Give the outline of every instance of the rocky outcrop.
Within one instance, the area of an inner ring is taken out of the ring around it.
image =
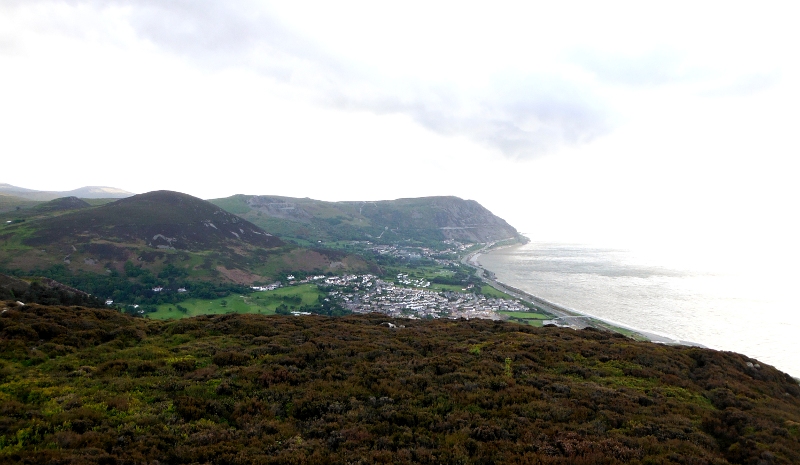
[[[519,233],[503,219],[498,217],[474,200],[464,200],[457,197],[422,197],[424,198],[402,199],[390,201],[383,201],[365,204],[361,211],[372,223],[383,224],[391,229],[410,231],[438,231],[444,239],[452,239],[469,242],[487,242],[521,237]]]

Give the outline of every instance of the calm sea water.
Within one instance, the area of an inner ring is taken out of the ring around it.
[[[628,327],[701,344],[710,348],[739,352],[771,365],[796,377],[800,377],[800,315],[791,295],[779,292],[769,285],[769,277],[761,273],[749,275],[723,271],[715,272],[676,266],[664,267],[630,251],[564,244],[534,243],[497,250],[479,257],[479,262],[497,275],[499,280],[538,296],[589,315]]]

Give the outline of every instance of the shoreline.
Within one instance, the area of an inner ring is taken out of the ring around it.
[[[675,345],[693,346],[707,348],[704,345],[635,328],[617,322],[613,322],[589,315],[550,301],[497,280],[495,273],[483,266],[478,260],[481,254],[513,247],[526,245],[517,243],[504,245],[494,248],[492,247],[498,242],[493,242],[476,251],[462,257],[461,263],[474,269],[478,277],[487,284],[500,291],[539,307],[547,313],[553,315],[556,319],[544,321],[560,326],[581,329],[588,327],[613,331],[635,339],[641,339],[656,343]]]

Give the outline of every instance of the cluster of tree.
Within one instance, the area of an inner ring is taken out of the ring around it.
[[[279,297],[280,299],[281,300],[287,303],[296,305],[300,305],[302,302],[302,297],[298,295],[285,295]]]
[[[17,300],[26,303],[36,303],[46,305],[71,305],[93,307],[102,307],[106,304],[104,300],[77,290],[69,288],[58,283],[34,278],[30,283],[4,275],[0,275],[0,300]]]
[[[276,314],[283,315],[288,315],[293,312],[305,312],[318,315],[333,317],[339,317],[353,313],[343,307],[336,301],[327,297],[319,296],[316,303],[311,305],[289,306],[282,304],[276,308]],[[286,296],[296,298],[291,300],[291,303],[300,304],[302,299],[298,296]]]
[[[137,266],[128,261],[124,266],[124,276],[110,268],[109,272],[102,274],[86,272],[73,272],[63,265],[58,265],[45,269],[33,270],[30,275],[46,277],[88,293],[100,300],[111,299],[117,302],[153,306],[178,303],[190,298],[214,299],[234,294],[243,294],[253,292],[249,287],[232,283],[208,282],[188,279],[186,270],[168,264],[157,275],[145,268]],[[18,276],[24,275],[20,270],[8,270],[7,274]],[[90,305],[86,303],[66,302],[48,302],[55,304],[60,304]],[[164,287],[163,291],[153,291],[153,287]],[[187,292],[176,292],[181,287]]]
[[[292,311],[297,311],[299,310],[294,310],[294,307],[290,308],[285,304],[281,304],[276,308],[275,313],[279,315],[290,315]]]
[[[266,463],[538,463],[542,464],[703,463],[800,464],[800,388],[790,376],[741,355],[693,347],[673,347],[632,341],[616,334],[555,328],[534,328],[487,320],[451,321],[392,320],[380,315],[353,315],[342,318],[233,315],[204,316],[168,322],[137,319],[102,309],[26,306],[23,311],[8,301],[0,314],[0,463]]]

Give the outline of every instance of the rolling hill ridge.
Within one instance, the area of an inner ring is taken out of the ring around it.
[[[279,247],[283,242],[254,225],[205,201],[182,193],[167,191],[155,191],[123,199],[97,208],[41,220],[37,232],[24,241],[28,245],[36,246],[50,244],[66,240],[80,241],[89,238],[116,238],[124,241],[145,242],[149,247],[183,250],[201,250],[224,244],[241,242],[249,245],[261,247]]]
[[[0,183],[0,194],[8,195],[23,199],[37,201],[47,201],[63,197],[74,197],[95,199],[100,198],[125,198],[135,194],[118,188],[102,186],[87,186],[68,191],[41,191],[19,187],[4,183]]]
[[[363,259],[338,252],[315,250],[288,244],[257,226],[206,201],[182,193],[167,191],[156,191],[130,197],[97,207],[88,207],[81,200],[59,199],[23,212],[23,222],[7,225],[0,229],[0,267],[7,271],[19,270],[25,272],[63,266],[71,273],[126,273],[126,266],[142,267],[157,275],[167,267],[180,269],[179,275],[188,279],[248,284],[273,280],[281,272],[306,270],[310,272],[366,270],[370,267]]]
[[[495,215],[475,201],[461,199],[457,197],[428,197],[380,201],[334,202],[275,196],[251,195],[236,195],[231,197],[210,200],[215,204],[283,237],[312,241],[347,240],[367,240],[380,243],[387,243],[407,241],[426,243],[435,243],[450,239],[466,242],[487,242],[511,239],[525,241],[526,239],[504,220]]]

